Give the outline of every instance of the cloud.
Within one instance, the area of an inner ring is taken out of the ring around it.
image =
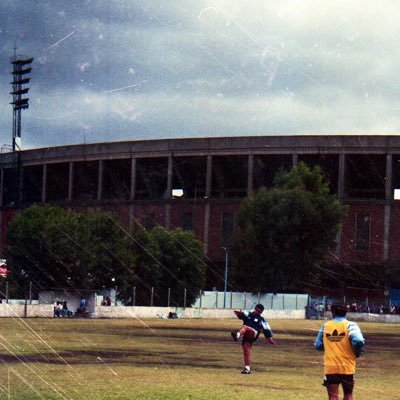
[[[173,0],[169,1],[151,0],[69,1],[67,8],[64,1],[37,0],[34,7],[28,8],[23,0],[4,0],[2,6],[3,12],[0,17],[0,37],[2,41],[0,64],[0,83],[3,88],[9,86],[11,67],[8,60],[17,41],[19,53],[34,56],[30,96],[31,108],[23,113],[23,138],[31,147],[96,141],[144,138],[278,134],[372,133],[391,133],[399,131],[398,112],[398,72],[400,65],[397,40],[400,15],[397,2],[388,0],[378,3],[355,0],[313,0],[245,1]],[[9,141],[11,125],[10,97],[4,91],[0,95],[0,140]]]

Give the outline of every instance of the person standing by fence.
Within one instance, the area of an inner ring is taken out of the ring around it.
[[[82,296],[78,310],[79,314],[83,317],[84,317],[86,313],[87,303],[85,298],[83,297]]]

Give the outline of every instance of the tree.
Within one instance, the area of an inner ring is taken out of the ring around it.
[[[63,243],[65,238],[57,232],[55,235],[54,231],[56,226],[66,226],[70,221],[66,213],[62,208],[48,206],[44,207],[35,205],[16,215],[10,224],[7,230],[7,240],[8,244],[7,253],[7,264],[12,272],[11,277],[12,281],[22,287],[27,280],[33,281],[36,287],[43,290],[59,286],[60,281],[65,282],[67,278],[68,273],[57,258],[55,261],[51,250],[49,244],[58,242]],[[70,250],[63,249],[69,254],[71,254]],[[53,227],[53,229],[48,229],[48,227]]]
[[[131,232],[129,249],[135,256],[134,269],[134,273],[124,277],[119,287],[119,295],[125,304],[133,304],[133,288],[136,288],[135,295],[135,305],[150,305],[150,295],[152,287],[157,289],[161,286],[162,274],[161,264],[158,260],[160,257],[160,249],[158,244],[149,231],[147,231],[139,225],[135,224]],[[162,303],[157,292],[154,304]]]
[[[202,244],[194,236],[192,232],[186,231],[179,229],[168,232],[158,226],[149,232],[154,241],[158,243],[159,249],[158,261],[161,268],[162,274],[160,287],[164,297],[170,287],[171,291],[171,305],[176,306],[183,306],[184,294],[186,288],[186,301],[187,305],[191,305],[199,295],[204,286],[206,277],[206,264],[204,261]]]
[[[233,267],[236,285],[243,290],[260,291],[288,291],[303,290],[315,270],[324,260],[328,250],[335,244],[335,239],[345,215],[345,207],[332,195],[319,167],[311,169],[301,162],[289,172],[281,171],[275,176],[273,189],[261,188],[241,204],[238,215],[240,234],[233,246],[234,263]]]
[[[59,207],[47,205],[33,205],[16,216],[11,222],[7,231],[7,264],[12,272],[13,279],[21,284],[27,280],[32,281],[39,290],[48,290],[52,288],[63,289],[96,289],[117,285],[129,275],[134,273],[135,255],[129,251],[129,235],[122,228],[122,223],[116,215],[98,211],[90,213],[69,212]]]
[[[115,214],[101,211],[77,214],[78,224],[78,231],[74,233],[70,232],[69,238],[75,245],[78,253],[75,257],[75,266],[74,275],[79,277],[80,284],[91,289],[96,289],[103,287],[109,288],[114,285],[119,287],[132,276],[135,274],[135,267],[137,255],[131,250],[129,232],[125,229],[119,216]]]
[[[33,282],[35,287],[39,290],[59,289],[92,290],[117,286],[119,298],[126,304],[132,301],[134,287],[142,288],[137,293],[136,304],[149,305],[151,287],[156,289],[155,305],[166,305],[168,288],[171,288],[171,304],[183,305],[184,289],[187,289],[187,304],[190,305],[197,297],[205,282],[205,273],[206,265],[203,259],[202,244],[194,238],[192,233],[179,230],[168,232],[160,228],[148,231],[136,225],[131,232],[126,231],[119,217],[115,214],[99,211],[88,213],[69,212],[59,207],[47,205],[33,205],[16,216],[9,225],[7,232],[8,247],[7,254],[7,266],[11,270],[15,286],[27,289],[27,282]]]

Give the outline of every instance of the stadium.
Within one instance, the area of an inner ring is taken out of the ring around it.
[[[354,265],[381,265],[386,268],[397,268],[400,263],[400,250],[398,244],[400,236],[400,223],[399,205],[395,195],[396,188],[400,188],[400,136],[327,135],[321,136],[272,136],[150,140],[102,143],[44,148],[0,154],[1,181],[0,186],[1,216],[1,249],[4,250],[7,225],[17,211],[35,203],[52,203],[73,209],[87,210],[100,209],[119,213],[128,227],[136,220],[147,229],[159,225],[169,230],[179,227],[193,231],[196,237],[203,242],[205,255],[210,262],[223,264],[235,227],[235,215],[241,201],[250,193],[263,186],[271,187],[274,175],[280,169],[289,169],[301,161],[311,166],[319,165],[329,183],[330,189],[349,209],[334,251],[336,262]]]

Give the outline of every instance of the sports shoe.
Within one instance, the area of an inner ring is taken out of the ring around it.
[[[251,374],[251,370],[246,368],[244,368],[241,372],[241,374]]]
[[[236,331],[232,331],[231,334],[232,337],[234,341],[237,341],[238,340],[238,336]]]

